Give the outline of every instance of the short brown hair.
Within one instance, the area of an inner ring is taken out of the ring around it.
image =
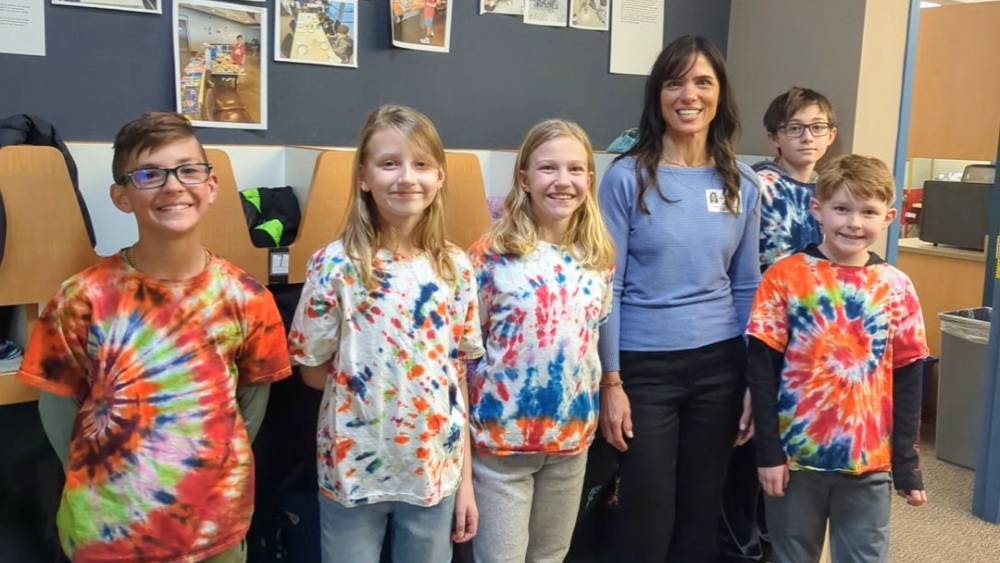
[[[820,175],[816,186],[815,197],[821,203],[830,200],[838,189],[842,187],[854,198],[861,200],[875,198],[892,206],[895,200],[894,178],[887,165],[878,158],[849,154],[833,158]]]
[[[777,96],[768,107],[763,118],[763,124],[768,133],[774,134],[801,110],[812,105],[816,105],[826,114],[828,122],[832,127],[836,127],[836,115],[831,103],[824,95],[811,89],[794,86],[787,91]]]
[[[193,138],[197,140],[194,129],[189,120],[180,114],[172,112],[147,112],[123,125],[115,136],[112,169],[114,181],[122,186],[126,183],[125,166],[130,158],[143,152],[159,148],[167,144],[184,139]],[[206,162],[207,156],[199,141],[199,147]]]

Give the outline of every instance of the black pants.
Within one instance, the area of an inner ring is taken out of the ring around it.
[[[715,562],[718,550],[717,539],[723,483],[736,431],[745,385],[746,349],[741,337],[690,350],[665,352],[621,352],[621,374],[630,403],[634,434],[620,465],[619,515],[616,532],[620,561],[661,563],[665,561],[686,563]]]
[[[758,479],[755,452],[755,441],[751,441],[742,446],[733,449],[723,490],[722,514],[719,531],[720,556],[717,563],[744,563],[764,560],[765,547],[760,527],[763,522],[763,503],[761,499],[761,490]]]

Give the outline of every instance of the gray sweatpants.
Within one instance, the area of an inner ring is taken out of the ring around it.
[[[578,509],[586,464],[587,452],[569,456],[534,454],[495,456],[476,451],[473,455],[473,484],[480,517],[478,532],[473,542],[474,557],[477,563],[561,563],[569,549]]]
[[[774,563],[814,563],[819,561],[828,519],[830,530],[830,550],[832,563],[885,563],[888,559],[889,520],[892,489],[890,473],[884,472],[855,476],[841,473],[801,470],[791,472],[789,484],[783,497],[765,497],[766,518],[774,553]]]

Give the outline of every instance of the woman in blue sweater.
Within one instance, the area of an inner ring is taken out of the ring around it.
[[[759,189],[754,171],[734,159],[733,138],[740,125],[720,52],[705,38],[688,36],[673,41],[660,54],[647,81],[637,144],[614,162],[601,181],[599,196],[604,217],[617,249],[613,312],[600,333],[600,351],[602,363],[601,429],[604,439],[622,453],[620,468],[618,558],[624,561],[714,562],[723,481],[731,447],[753,434],[745,395],[745,347],[743,336],[749,308],[760,277],[758,261]]]

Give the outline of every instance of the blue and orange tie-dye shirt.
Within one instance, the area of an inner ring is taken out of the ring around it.
[[[375,258],[376,288],[366,290],[353,263],[347,258],[342,242],[337,240],[315,254],[308,267],[307,278],[289,336],[291,359],[305,366],[318,366],[330,361],[330,371],[321,402],[317,433],[319,489],[328,497],[346,506],[383,501],[399,501],[421,506],[432,506],[454,493],[459,484],[465,448],[466,407],[461,390],[465,358],[477,358],[483,354],[476,302],[476,283],[467,257],[457,247],[450,250],[456,269],[456,281],[448,283],[437,275],[428,256],[421,254],[406,259],[380,249]]]
[[[469,378],[473,441],[477,448],[499,455],[518,453],[575,454],[588,448],[597,426],[601,369],[597,346],[599,327],[610,311],[612,269],[597,271],[585,268],[563,247],[541,241],[535,250],[523,257],[498,254],[486,237],[469,250],[479,285],[479,298],[486,355]]]
[[[799,252],[776,263],[765,272],[751,311],[747,333],[785,356],[778,385],[777,405],[779,438],[791,469],[834,471],[856,474],[890,470],[893,402],[893,370],[912,364],[928,355],[921,309],[911,281],[904,273],[875,257],[864,267],[841,266],[827,260],[814,251]]]
[[[236,400],[237,385],[269,383],[290,375],[283,328],[272,296],[259,283],[227,261],[212,256],[203,273],[182,282],[158,281],[138,272],[116,254],[67,280],[39,318],[18,376],[22,381],[53,393],[75,397],[81,404],[70,443],[66,481],[58,514],[59,535],[64,551],[77,562],[198,561],[235,546],[247,534],[253,509],[254,481],[252,449]]]

